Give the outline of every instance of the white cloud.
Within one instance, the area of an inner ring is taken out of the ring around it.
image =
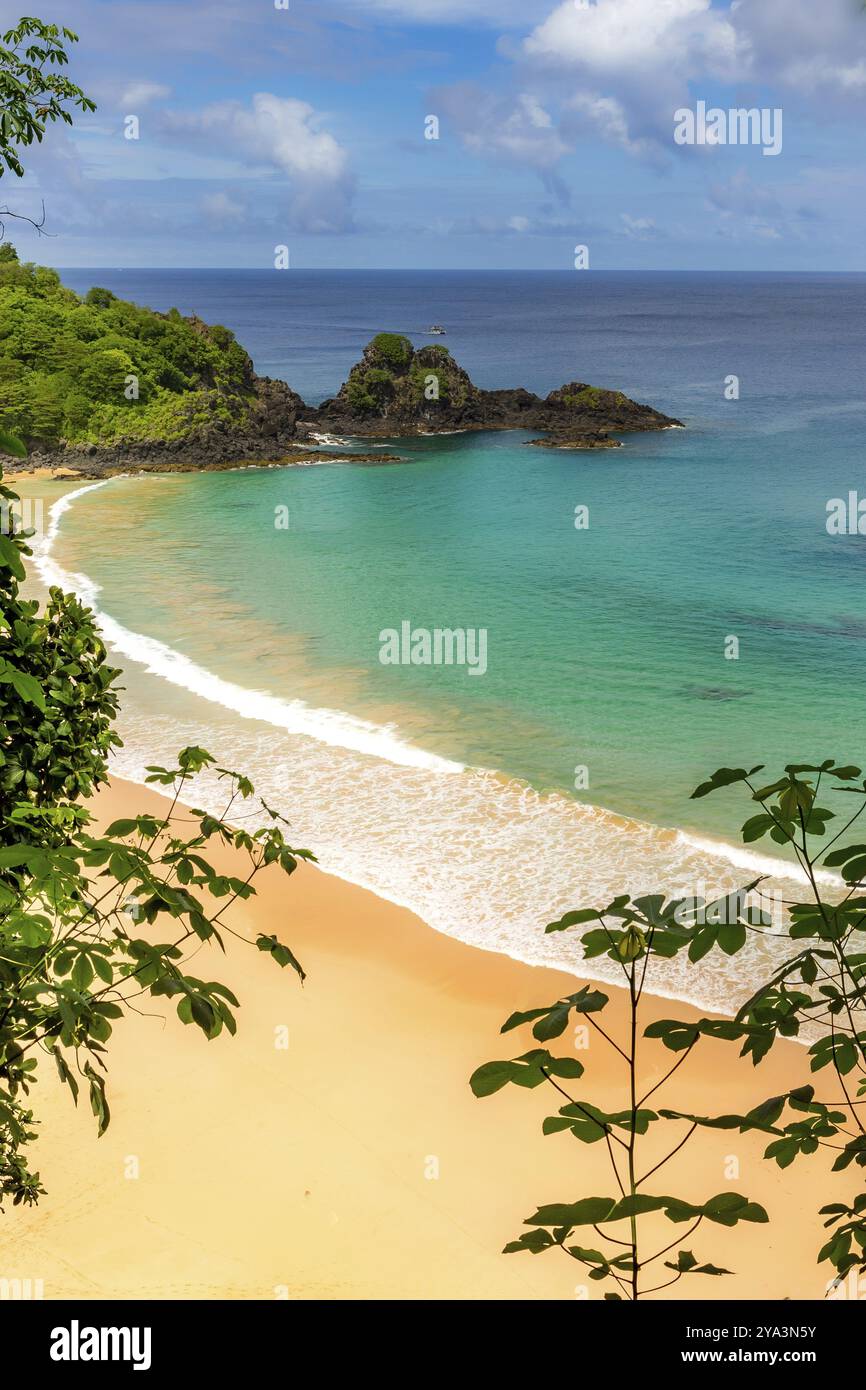
[[[619,146],[632,154],[649,158],[658,158],[652,139],[632,134],[627,110],[621,101],[615,97],[584,93],[578,93],[563,102],[562,130],[571,137],[585,130],[590,130],[607,142]]]
[[[351,208],[354,184],[346,151],[330,133],[321,129],[322,117],[307,102],[258,92],[248,107],[235,100],[211,104],[198,112],[166,112],[162,119],[162,131],[174,139],[186,139],[211,146],[215,154],[234,156],[253,165],[281,172],[289,178],[292,192],[290,214],[292,229],[316,232],[342,232],[352,225]]]
[[[459,83],[433,93],[433,102],[457,130],[463,143],[471,152],[528,165],[539,171],[550,171],[569,147],[559,137],[550,114],[534,94],[522,91],[513,97],[500,98],[471,83]]]
[[[772,104],[795,103],[823,119],[862,100],[866,87],[866,16],[854,0],[732,0],[726,8],[705,0],[598,0],[584,8],[564,0],[523,41],[516,56],[537,77],[543,74],[561,99],[561,133],[567,138],[580,129],[592,129],[599,137],[652,161],[675,156],[671,141],[673,111],[702,95],[713,95],[720,85],[760,87],[772,95]]]
[[[134,112],[145,107],[155,100],[167,98],[171,93],[170,87],[157,83],[145,81],[137,81],[129,84],[120,94],[117,101],[117,105],[128,111]]]
[[[233,199],[222,191],[204,196],[201,201],[201,210],[209,222],[222,226],[240,223],[246,215],[246,209],[243,204]]]
[[[746,49],[728,13],[710,5],[710,0],[601,0],[587,8],[577,7],[572,0],[565,0],[524,40],[520,54],[530,68],[544,72],[561,89],[566,134],[589,129],[606,141],[654,162],[671,154],[672,111],[687,101],[690,81],[703,78],[724,82],[736,78],[745,60]]]
[[[626,213],[620,213],[623,233],[630,239],[639,240],[645,240],[657,234],[658,230],[654,219],[647,217],[635,217]]]
[[[725,181],[717,182],[710,186],[708,197],[712,206],[722,213],[732,213],[754,218],[774,217],[780,215],[782,210],[779,200],[773,191],[754,182],[743,168]]]
[[[599,75],[645,74],[699,67],[721,75],[733,72],[737,60],[738,38],[734,27],[723,11],[711,8],[710,0],[602,0],[586,8],[576,6],[572,0],[565,0],[525,39],[524,50],[529,58],[556,66],[578,67]]]
[[[752,70],[757,77],[787,87],[800,96],[818,96],[835,107],[850,105],[852,98],[861,98],[866,85],[866,16],[857,0],[742,0],[732,10],[732,17],[748,45]]]

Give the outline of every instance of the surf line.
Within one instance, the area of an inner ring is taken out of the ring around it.
[[[49,521],[43,541],[34,547],[34,563],[45,585],[56,585],[71,591],[94,611],[106,643],[118,653],[144,667],[146,671],[245,718],[266,723],[290,733],[306,736],[328,745],[371,756],[399,765],[445,774],[464,772],[464,765],[408,743],[400,737],[394,725],[381,726],[341,711],[313,707],[298,699],[284,699],[264,691],[255,691],[221,678],[158,639],[128,629],[100,607],[97,601],[102,586],[85,574],[65,570],[55,558],[54,549],[62,517],[80,497],[130,475],[119,475],[77,488],[56,501],[49,510]]]

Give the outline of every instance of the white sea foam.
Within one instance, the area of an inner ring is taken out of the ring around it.
[[[315,444],[326,447],[337,447],[348,446],[351,441],[347,438],[327,433],[322,433],[310,432],[309,437]]]
[[[781,875],[798,884],[809,884],[807,873],[798,865],[784,860],[776,856],[760,854],[740,846],[731,845],[725,842],[678,831],[676,836],[683,844],[691,847],[697,851],[726,861],[736,867],[762,875],[777,878]],[[840,889],[844,887],[844,882],[840,876],[826,870],[815,870],[815,877],[817,882]]]
[[[748,876],[716,854],[702,852],[677,833],[622,818],[558,794],[542,794],[524,784],[471,768],[460,778],[381,761],[273,731],[216,728],[198,719],[173,719],[152,714],[154,703],[136,693],[124,701],[123,748],[115,757],[115,772],[133,781],[143,781],[147,762],[171,762],[178,747],[191,743],[219,749],[230,735],[232,760],[253,778],[257,792],[291,819],[291,842],[313,848],[324,869],[415,912],[433,928],[478,948],[503,953],[528,964],[556,967],[576,976],[622,985],[622,970],[606,957],[583,961],[579,932],[544,933],[544,926],[572,907],[603,906],[618,893],[705,891],[708,896],[735,891]],[[736,958],[715,952],[697,969],[684,958],[653,962],[648,983],[652,993],[723,1013],[733,1013],[759,978],[791,952],[789,940],[770,935],[753,939]],[[218,814],[225,802],[224,789],[206,777],[195,793],[197,803]],[[790,899],[794,887],[783,870],[763,886]]]

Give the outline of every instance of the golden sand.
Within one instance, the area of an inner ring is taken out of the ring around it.
[[[524,1032],[499,1038],[499,1026],[512,1011],[548,1003],[576,987],[574,978],[466,946],[430,929],[410,913],[314,868],[302,866],[290,881],[274,871],[261,876],[259,897],[238,907],[231,922],[240,930],[276,932],[300,957],[309,975],[305,985],[250,946],[200,947],[192,973],[226,982],[241,1000],[238,1035],[210,1041],[153,1002],[118,1025],[109,1052],[112,1124],[100,1140],[85,1101],[77,1111],[47,1065],[33,1099],[43,1126],[36,1159],[48,1192],[36,1209],[11,1211],[0,1223],[0,1276],[43,1279],[46,1298],[562,1299],[601,1298],[605,1285],[587,1284],[581,1267],[561,1253],[501,1255],[538,1204],[614,1193],[603,1143],[585,1147],[566,1133],[543,1138],[541,1120],[558,1107],[552,1090],[506,1090],[479,1102],[467,1083],[478,1064],[535,1046]],[[828,1176],[823,1158],[799,1159],[785,1171],[761,1159],[762,1138],[705,1129],[651,1181],[650,1190],[700,1200],[729,1188],[767,1207],[770,1225],[704,1226],[685,1243],[697,1256],[736,1271],[735,1278],[684,1278],[666,1297],[822,1298],[830,1270],[814,1261],[823,1233],[816,1207],[853,1191],[855,1181]],[[809,1078],[807,1051],[794,1044],[779,1044],[756,1072],[727,1044],[709,1042],[696,1049],[655,1104],[704,1113],[739,1111]],[[567,1089],[611,1110],[627,1104],[624,1063],[596,1039],[580,1055],[588,1074]],[[159,805],[155,793],[117,782],[97,802],[101,820]],[[673,1056],[655,1043],[643,1044],[645,1086],[668,1070]],[[647,998],[645,1018],[695,1016],[688,1006]],[[615,990],[604,1019],[609,1031],[625,1025],[624,995]],[[686,1231],[661,1220],[651,1230],[659,1247]],[[646,1141],[644,1162],[650,1167],[666,1148]],[[660,1125],[670,1148],[682,1131]],[[568,1033],[551,1050],[569,1050]]]

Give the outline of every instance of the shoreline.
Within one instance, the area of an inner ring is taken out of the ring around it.
[[[553,1255],[501,1255],[538,1203],[606,1191],[610,1183],[601,1146],[577,1146],[569,1136],[541,1136],[541,1119],[557,1107],[542,1092],[510,1088],[482,1102],[472,1097],[467,1080],[478,1064],[525,1051],[524,1032],[502,1039],[498,1030],[510,1012],[549,1002],[574,988],[574,977],[475,948],[431,929],[410,913],[311,866],[302,865],[289,881],[265,871],[258,896],[232,910],[236,929],[277,931],[308,970],[304,987],[260,953],[227,938],[226,955],[205,946],[198,952],[199,974],[226,982],[240,1000],[238,1036],[209,1043],[156,1000],[121,1022],[107,1047],[112,1125],[99,1141],[86,1105],[77,1111],[47,1065],[32,1098],[42,1128],[35,1159],[49,1193],[34,1210],[14,1209],[0,1227],[0,1254],[5,1277],[40,1275],[49,1298],[327,1298],[566,1300],[602,1296],[598,1285],[576,1294],[581,1269]],[[739,1273],[693,1290],[704,1298],[821,1298],[828,1278],[814,1262],[821,1237],[817,1183],[823,1159],[798,1160],[786,1171],[760,1159],[762,1137],[703,1130],[672,1165],[666,1189],[695,1200],[732,1187],[768,1207],[770,1225],[702,1229],[695,1252]],[[803,1050],[779,1043],[755,1073],[748,1061],[734,1065],[731,1046],[707,1040],[682,1067],[666,1101],[678,1108],[717,1113],[743,1108],[809,1077]],[[616,1057],[592,1043],[580,1088],[591,1102],[613,1106],[624,1085]],[[116,780],[95,799],[98,822],[168,804],[154,791]],[[611,987],[605,1025],[617,1031],[624,1023],[623,995]],[[653,1077],[672,1054],[645,1043],[646,1076]],[[643,1025],[672,1013],[669,1002],[648,997]],[[846,1179],[823,1177],[820,1197],[847,1195]],[[288,1050],[275,1047],[274,1028],[289,1028]],[[742,1175],[732,1182],[724,1174],[734,1153]],[[125,1177],[131,1155],[139,1159],[139,1179]],[[805,1213],[793,1228],[784,1218],[791,1208]],[[229,866],[233,853],[219,850],[213,860]],[[697,1011],[680,1004],[674,1015],[693,1018]],[[553,1050],[568,1053],[568,1033]]]
[[[194,463],[181,459],[152,459],[131,456],[118,447],[119,458],[114,462],[105,462],[95,465],[54,462],[34,464],[30,467],[21,467],[21,460],[12,460],[11,468],[3,460],[2,482],[16,484],[31,480],[74,482],[107,480],[111,478],[152,474],[189,474],[253,469],[320,465],[336,463],[355,463],[362,466],[403,463],[408,461],[404,456],[385,452],[360,452],[356,455],[329,453],[320,449],[299,447],[285,451],[274,457],[225,459],[207,463]]]
[[[126,628],[98,607],[98,594],[87,576],[66,572],[50,553],[63,513],[76,498],[113,480],[102,479],[65,492],[52,503],[46,543],[36,552],[36,566],[44,585],[57,584],[78,594],[82,601],[94,607],[110,648],[121,664],[127,659],[160,682],[252,724],[268,730],[306,738],[350,755],[371,755],[397,767],[451,775],[472,774],[504,791],[551,801],[550,810],[568,810],[581,819],[582,833],[592,826],[630,837],[648,832],[690,856],[710,856],[721,878],[733,880],[723,886],[733,889],[738,872],[767,874],[778,879],[797,878],[796,865],[707,835],[635,819],[610,808],[565,797],[563,792],[542,792],[526,782],[500,770],[464,766],[445,759],[420,744],[405,740],[388,726],[375,724],[341,710],[267,694],[230,683],[160,641]],[[421,898],[404,895],[379,877],[371,880],[356,873],[357,857],[352,868],[334,871],[347,883],[376,894],[382,899],[419,917],[431,930],[530,967],[561,969],[576,979],[583,978],[577,961],[557,959],[541,950],[529,956],[520,943],[498,938],[492,946],[472,933],[457,934],[441,923],[441,912],[426,912]],[[676,982],[653,982],[656,997],[732,1018],[744,993],[730,998],[701,998]],[[588,977],[602,983],[610,978],[595,971]],[[136,781],[136,773],[127,766],[122,775]],[[203,733],[201,741],[211,747],[210,734]]]
[[[188,474],[333,463],[367,465],[409,463],[415,461],[405,455],[383,451],[373,452],[339,453],[336,445],[333,452],[296,442],[275,452],[264,449],[260,455],[244,452],[208,461],[183,455],[183,441],[143,441],[140,447],[131,442],[112,445],[72,446],[67,449],[32,455],[33,463],[10,456],[0,455],[3,482],[15,484],[30,479],[58,481],[97,481],[114,477],[155,473]],[[437,438],[472,433],[526,433],[526,425],[487,423],[470,423],[457,428],[429,429],[424,423],[414,427],[370,429],[363,434],[344,433],[345,443],[354,446],[368,444],[378,439],[399,445],[404,440]],[[525,440],[527,446],[574,452],[625,447],[620,439],[587,437],[563,442],[552,429],[548,437]],[[650,433],[687,427],[678,423],[644,431]],[[310,432],[321,427],[318,421],[306,422]]]

